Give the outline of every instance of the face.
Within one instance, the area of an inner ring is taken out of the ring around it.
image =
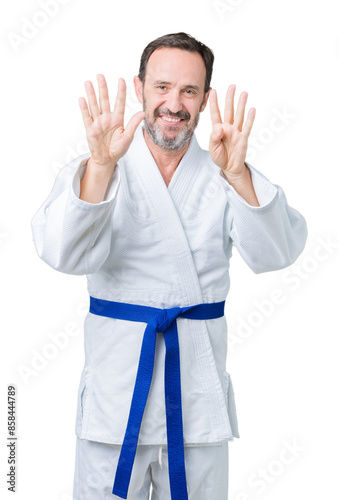
[[[209,91],[205,96],[204,89],[206,71],[204,61],[199,53],[193,53],[175,48],[162,48],[154,51],[148,60],[144,83],[136,76],[134,80],[136,93],[139,100],[143,105],[145,116],[144,122],[147,133],[154,143],[166,150],[180,150],[189,142],[198,123],[200,112],[204,110],[207,103]]]

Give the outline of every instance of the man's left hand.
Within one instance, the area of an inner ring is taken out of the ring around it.
[[[248,174],[245,162],[249,133],[250,135],[256,112],[255,108],[251,108],[248,113],[246,122],[243,127],[246,102],[248,96],[247,92],[242,92],[240,96],[235,116],[234,115],[234,101],[235,85],[230,85],[227,91],[225,104],[224,117],[224,123],[222,121],[218,104],[216,90],[212,89],[209,96],[210,102],[211,119],[213,128],[210,138],[209,149],[213,162],[221,168],[229,181],[232,183],[240,183]]]

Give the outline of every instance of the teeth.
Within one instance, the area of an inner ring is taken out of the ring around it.
[[[178,122],[182,120],[180,118],[176,118],[165,116],[167,117],[163,117],[166,121],[173,122]]]

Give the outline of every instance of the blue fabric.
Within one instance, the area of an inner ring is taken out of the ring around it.
[[[196,320],[205,320],[223,317],[225,301],[214,303],[205,303],[182,308],[178,307],[163,309],[111,301],[90,297],[90,313],[118,319],[147,323],[143,338],[137,374],[127,426],[121,450],[116,472],[112,493],[122,498],[127,498],[128,489],[137,447],[139,432],[152,378],[155,352],[156,334],[162,332],[164,336],[166,348],[165,367],[165,396],[169,476],[172,500],[188,500],[185,468],[181,397],[179,344],[176,319],[179,317]]]

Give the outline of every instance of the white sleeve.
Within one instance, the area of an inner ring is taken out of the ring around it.
[[[110,252],[112,215],[116,200],[116,196],[120,181],[120,173],[117,165],[108,184],[103,202],[95,204],[79,199],[80,182],[85,172],[90,153],[85,153],[72,161],[61,169],[56,178],[51,192],[43,204],[33,217],[31,225],[36,250],[40,258],[56,270],[70,274],[81,275],[94,273],[101,267]]]
[[[288,205],[285,194],[281,187],[273,184],[260,172],[246,162],[246,164],[250,170],[253,186],[260,206],[256,207],[248,204],[229,183],[221,171],[221,179],[226,192],[228,201],[226,209],[226,230],[243,259],[255,273],[259,273],[281,269],[290,265],[298,258],[305,246],[307,235],[307,226],[304,217],[296,210]]]

